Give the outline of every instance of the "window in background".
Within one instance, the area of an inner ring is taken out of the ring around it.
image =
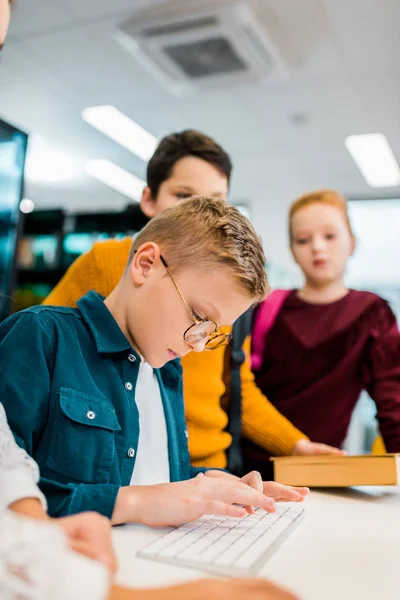
[[[349,201],[349,208],[350,216],[357,240],[357,246],[354,256],[350,262],[347,277],[348,284],[352,287],[377,290],[382,289],[400,289],[400,269],[399,265],[400,249],[400,199],[386,199],[382,200]]]
[[[273,263],[270,263],[267,259],[267,266],[268,282],[271,290],[280,289],[290,289],[299,287],[301,284],[298,273],[293,270],[287,269]]]
[[[346,280],[349,287],[370,291],[380,295],[388,301],[400,322],[400,268],[399,264],[400,252],[400,199],[349,201],[349,207],[350,217],[357,240],[356,252],[350,262]],[[365,391],[361,396],[353,416],[345,446],[349,453],[353,454],[369,452],[373,441],[378,433],[375,404]]]

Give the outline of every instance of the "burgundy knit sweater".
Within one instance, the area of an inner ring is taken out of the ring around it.
[[[329,304],[313,304],[300,300],[294,290],[287,298],[273,326],[267,335],[265,352],[262,366],[256,374],[256,382],[268,399],[297,427],[309,436],[311,440],[340,447],[345,438],[353,410],[362,390],[366,389],[376,403],[379,425],[387,450],[391,452],[400,452],[400,336],[394,315],[387,302],[375,294],[352,290],[344,298]]]

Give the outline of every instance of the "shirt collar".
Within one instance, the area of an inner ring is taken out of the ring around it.
[[[77,302],[77,306],[84,320],[90,329],[95,341],[97,349],[99,353],[116,353],[125,351],[129,351],[134,354],[140,362],[140,356],[132,347],[104,302],[104,297],[94,291],[90,291]]]

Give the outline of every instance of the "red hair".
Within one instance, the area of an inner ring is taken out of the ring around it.
[[[333,206],[337,208],[342,213],[348,228],[350,234],[353,239],[355,237],[352,228],[349,217],[346,199],[340,194],[332,190],[326,189],[328,190],[319,190],[302,195],[293,202],[290,208],[289,217],[289,234],[291,242],[292,240],[292,220],[294,215],[300,210],[312,204],[323,204]]]

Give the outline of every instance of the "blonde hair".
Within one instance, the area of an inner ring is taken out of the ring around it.
[[[188,268],[210,269],[220,266],[229,269],[234,277],[245,292],[256,301],[263,300],[268,291],[267,276],[265,266],[266,262],[261,240],[248,219],[241,214],[238,209],[221,199],[204,197],[194,197],[164,211],[153,218],[134,240],[131,251],[128,264],[131,262],[134,252],[144,243],[153,242],[158,244],[172,271]]]
[[[348,212],[347,203],[345,197],[333,190],[325,189],[327,190],[319,190],[302,195],[293,202],[290,208],[289,215],[289,233],[291,243],[292,241],[292,220],[294,215],[303,208],[313,204],[323,204],[333,206],[337,208],[342,213],[351,236],[353,239],[355,237],[352,228]]]

